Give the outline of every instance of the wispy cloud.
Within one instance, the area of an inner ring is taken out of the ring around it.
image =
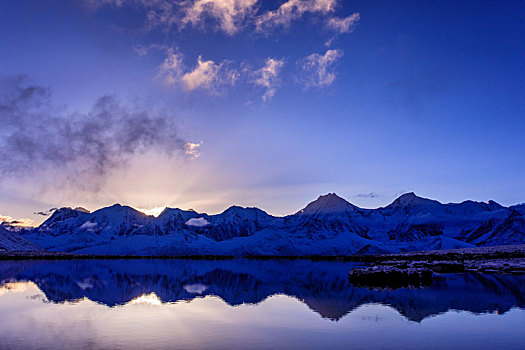
[[[360,13],[355,13],[344,18],[336,17],[332,17],[328,20],[327,25],[328,28],[342,34],[343,33],[349,33],[353,31],[358,22],[360,18]]]
[[[51,208],[51,209],[44,211],[42,211],[34,212],[35,215],[45,216],[49,216],[55,211],[59,209],[57,208]]]
[[[332,85],[336,78],[335,65],[338,59],[340,59],[343,55],[342,50],[330,49],[323,55],[315,53],[306,57],[300,62],[304,75],[301,80],[307,88],[324,88]]]
[[[189,27],[205,30],[212,26],[228,35],[233,35],[247,28],[268,34],[280,27],[287,27],[294,21],[300,19],[307,14],[314,15],[325,23],[325,28],[333,37],[324,43],[329,47],[338,35],[352,32],[360,19],[360,13],[354,13],[344,17],[338,17],[336,11],[339,5],[339,0],[283,0],[274,10],[262,10],[259,0],[95,0],[85,0],[95,8],[106,6],[135,6],[147,11],[147,28],[163,27],[169,30],[174,26],[179,30]],[[284,64],[282,59],[268,58],[264,66],[254,71],[243,70],[237,66],[233,68],[234,62],[230,60],[219,61],[200,55],[194,66],[184,62],[184,55],[176,49],[162,44],[134,45],[133,50],[140,56],[146,55],[152,50],[166,51],[166,56],[158,68],[156,79],[169,86],[177,86],[186,91],[204,90],[217,95],[223,87],[235,85],[239,80],[241,73],[246,73],[244,81],[265,89],[261,100],[268,101],[275,95]],[[299,61],[304,74],[300,80],[308,88],[316,87],[321,88],[331,86],[336,78],[335,63],[343,54],[341,50],[331,49],[322,54],[315,53]]]
[[[127,1],[125,0],[82,0],[83,4],[89,8],[92,9],[96,9],[103,6],[121,6]],[[128,0],[127,2],[132,2]]]
[[[105,177],[107,173],[114,169],[125,165],[132,156],[154,149],[171,154],[185,151],[184,145],[188,142],[180,137],[172,116],[168,114],[157,112],[149,106],[141,106],[137,103],[125,105],[113,96],[104,96],[98,99],[89,112],[68,114],[62,113],[51,105],[49,89],[33,84],[24,76],[0,77],[0,115],[2,115],[2,126],[0,130],[0,178],[16,176],[20,174],[60,170],[60,176],[76,178],[85,185]]]
[[[197,65],[193,70],[182,75],[181,79],[184,89],[191,91],[199,88],[203,88],[216,93],[219,87],[225,85],[233,85],[239,76],[238,71],[228,67],[230,61],[224,61],[218,64],[211,60],[204,61],[200,55],[197,60]]]
[[[334,12],[337,0],[288,0],[279,6],[279,8],[273,11],[269,11],[257,17],[255,20],[257,30],[261,32],[267,32],[277,27],[286,27],[290,25],[292,21],[299,19],[306,13],[313,13],[328,14]]]
[[[376,193],[374,192],[370,192],[368,193],[360,193],[353,196],[356,198],[376,198],[380,196]]]
[[[171,48],[167,50],[167,56],[161,64],[159,65],[158,70],[157,78],[167,85],[173,85],[178,83],[183,73],[184,68],[183,63],[183,55]]]
[[[253,82],[254,84],[263,88],[266,90],[262,97],[263,101],[265,102],[273,97],[276,91],[276,88],[279,81],[279,75],[285,63],[283,59],[267,58],[265,65],[259,69],[254,72],[254,78]]]
[[[84,0],[84,4],[90,9],[95,10],[104,6],[112,6],[116,7],[127,6],[133,6],[141,8],[146,12],[146,29],[162,28],[169,31],[172,27],[180,29],[190,26],[205,29],[211,28],[215,30],[220,30],[229,35],[233,35],[245,26],[248,18],[252,18],[258,9],[257,4],[258,0]]]
[[[143,45],[135,45],[133,48],[133,52],[134,50],[136,54],[141,57],[147,55],[149,51],[149,48]]]
[[[202,26],[207,19],[213,19],[217,24],[219,29],[230,35],[236,34],[244,25],[246,18],[251,16],[255,13],[257,0],[198,0],[191,3],[187,1],[183,11],[185,13],[180,21],[183,26],[189,25],[196,26]]]
[[[174,49],[170,48],[167,51],[167,56],[159,66],[156,78],[163,82],[165,85],[172,86],[180,85],[183,90],[190,91],[198,89],[205,89],[212,93],[218,93],[220,87],[227,85],[234,85],[240,74],[238,70],[231,67],[232,62],[228,60],[224,60],[220,63],[216,63],[212,60],[203,60],[202,56],[198,56],[196,65],[192,70],[188,70],[183,62],[183,55]]]
[[[353,14],[345,18],[333,17],[340,0],[287,0],[281,3],[276,9],[263,12],[260,5],[263,1],[253,0],[82,0],[89,9],[95,10],[107,6],[117,7],[132,6],[145,12],[145,29],[149,30],[160,28],[168,32],[173,29],[182,30],[188,27],[197,28],[205,31],[210,29],[221,31],[228,35],[233,35],[248,27],[252,29],[254,25],[257,32],[268,34],[275,29],[281,27],[288,27],[292,22],[301,18],[308,13],[328,17],[327,27],[340,33],[350,33],[359,19],[359,14]]]

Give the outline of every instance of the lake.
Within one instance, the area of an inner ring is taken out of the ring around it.
[[[358,265],[350,262],[315,262],[307,260],[187,260],[138,259],[124,260],[0,261],[0,348],[5,349],[316,349],[385,349],[389,348],[426,349],[458,348],[465,349],[525,349],[525,275],[467,273],[439,275],[430,288],[416,289],[376,290],[352,287],[347,280],[348,271]]]

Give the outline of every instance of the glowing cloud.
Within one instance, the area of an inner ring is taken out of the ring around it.
[[[193,26],[202,25],[206,18],[214,18],[218,23],[218,27],[226,33],[230,35],[234,34],[242,28],[246,17],[252,15],[254,11],[254,7],[258,0],[198,0],[185,7],[184,11],[184,15],[181,21],[182,26],[191,25]]]
[[[217,88],[223,85],[233,85],[240,74],[235,70],[227,68],[227,60],[217,65],[213,60],[203,61],[201,56],[198,56],[197,65],[193,71],[185,73],[181,78],[184,90],[194,90],[198,88],[204,88],[209,90],[215,92]]]
[[[143,304],[147,305],[156,306],[162,305],[161,299],[153,292],[149,294],[144,294],[134,299],[130,300],[127,304],[134,305],[138,305]]]
[[[230,62],[225,60],[218,64],[211,60],[203,60],[201,55],[198,57],[196,67],[190,71],[185,71],[185,67],[183,63],[183,55],[170,47],[167,51],[167,56],[163,62],[159,65],[158,70],[157,78],[167,85],[172,86],[180,84],[185,91],[192,91],[198,89],[205,89],[213,93],[218,93],[218,89],[222,86],[227,85],[234,85],[239,76],[239,72],[235,69],[230,68]]]
[[[189,142],[184,145],[185,153],[191,157],[193,158],[197,158],[200,157],[200,148],[203,143],[203,141],[196,143]]]
[[[37,286],[32,282],[6,282],[8,283],[3,283],[0,287],[0,296],[1,296],[8,293],[22,293],[26,292],[29,288],[30,287]]]
[[[257,30],[261,32],[266,32],[280,26],[285,27],[290,25],[292,21],[300,18],[306,13],[316,13],[327,14],[334,11],[337,0],[289,0],[284,3],[276,10],[267,12],[261,16],[257,17],[255,21]]]
[[[153,208],[148,209],[134,208],[137,210],[147,215],[155,216],[155,217],[159,216],[166,207],[155,207]]]
[[[7,224],[11,226],[29,227],[33,226],[34,223],[32,219],[26,218],[14,219],[10,216],[0,215],[0,224],[3,223]]]
[[[209,28],[221,31],[228,35],[233,35],[253,24],[258,32],[268,33],[278,27],[287,27],[294,21],[309,13],[330,16],[336,11],[338,0],[287,0],[281,3],[277,9],[260,13],[259,0],[120,0],[82,0],[86,7],[92,10],[96,10],[103,6],[114,7],[132,7],[144,11],[146,18],[145,29],[150,30],[157,28],[161,28],[168,32],[175,26],[179,31],[189,27],[205,30]],[[350,32],[353,25],[359,18],[359,14],[354,14],[344,18],[331,17],[328,22],[328,27],[340,33]]]

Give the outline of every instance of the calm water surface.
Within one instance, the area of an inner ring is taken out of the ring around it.
[[[442,275],[431,288],[388,291],[352,287],[347,280],[347,273],[355,264],[336,262],[226,260],[80,260],[76,261],[0,261],[0,349],[13,349],[273,349],[277,348],[294,349],[381,349],[398,348],[525,349],[525,276],[471,273]]]

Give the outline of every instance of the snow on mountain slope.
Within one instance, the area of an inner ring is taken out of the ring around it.
[[[124,206],[116,204],[112,206],[100,209],[90,214],[89,221],[85,222],[83,225],[86,230],[91,230],[101,236],[107,238],[118,236],[125,236],[141,234],[156,234],[157,226],[154,225],[154,218],[136,210],[128,206]]]
[[[167,208],[156,218],[118,204],[89,213],[84,210],[65,208],[59,209],[39,227],[24,234],[27,239],[49,250],[96,254],[171,255],[341,255],[361,253],[402,252],[406,251],[524,243],[525,239],[525,218],[522,212],[523,206],[504,207],[492,201],[485,203],[469,201],[445,204],[409,193],[402,195],[386,207],[375,209],[361,209],[333,193],[320,197],[295,214],[282,217],[274,217],[257,208],[230,207],[220,214],[210,215],[193,211]]]
[[[56,210],[51,217],[36,229],[24,236],[30,240],[51,251],[71,252],[89,246],[105,244],[109,240],[130,235],[149,235],[157,234],[158,228],[153,222],[153,217],[144,214],[130,207],[116,204],[112,206],[100,209],[92,213],[77,209],[63,208]]]
[[[512,209],[516,211],[522,215],[525,215],[525,203],[517,205],[514,206],[511,206],[510,209]]]
[[[157,217],[156,221],[161,229],[163,234],[167,234],[187,229],[186,223],[191,219],[195,219],[201,217],[205,217],[208,215],[204,214],[202,215],[192,210],[187,211],[175,208],[165,208],[161,214]]]
[[[8,230],[1,225],[0,226],[0,252],[11,251],[38,251],[43,249],[15,232]]]
[[[365,225],[370,228],[370,237],[377,240],[392,240],[400,242],[408,242],[431,236],[444,236],[468,242],[465,238],[465,232],[470,232],[482,227],[482,232],[486,231],[484,225],[492,220],[503,221],[514,212],[492,201],[485,203],[467,201],[457,204],[453,203],[441,204],[440,202],[419,197],[412,193],[408,193],[401,196],[388,206],[373,211]],[[478,244],[484,245],[490,243],[480,240]],[[521,234],[521,239],[525,238],[525,234]]]
[[[285,217],[284,222],[288,229],[297,236],[305,237],[318,240],[332,238],[343,232],[351,232],[363,238],[368,238],[366,228],[359,225],[357,218],[361,217],[366,210],[361,209],[355,206],[333,193],[329,193],[320,197],[295,214]]]
[[[181,232],[201,234],[217,241],[227,240],[236,237],[241,237],[250,236],[279,220],[279,219],[269,215],[265,212],[257,208],[245,208],[238,206],[232,206],[223,212],[215,215],[201,214],[194,211],[185,211],[178,209],[167,208],[157,219],[163,232],[167,234],[171,232]]]
[[[250,236],[274,223],[278,220],[265,212],[257,208],[245,208],[237,206],[232,206],[220,214],[208,216],[205,218],[210,224],[202,227],[195,227],[194,231],[217,241],[227,240],[236,237],[245,237]]]

